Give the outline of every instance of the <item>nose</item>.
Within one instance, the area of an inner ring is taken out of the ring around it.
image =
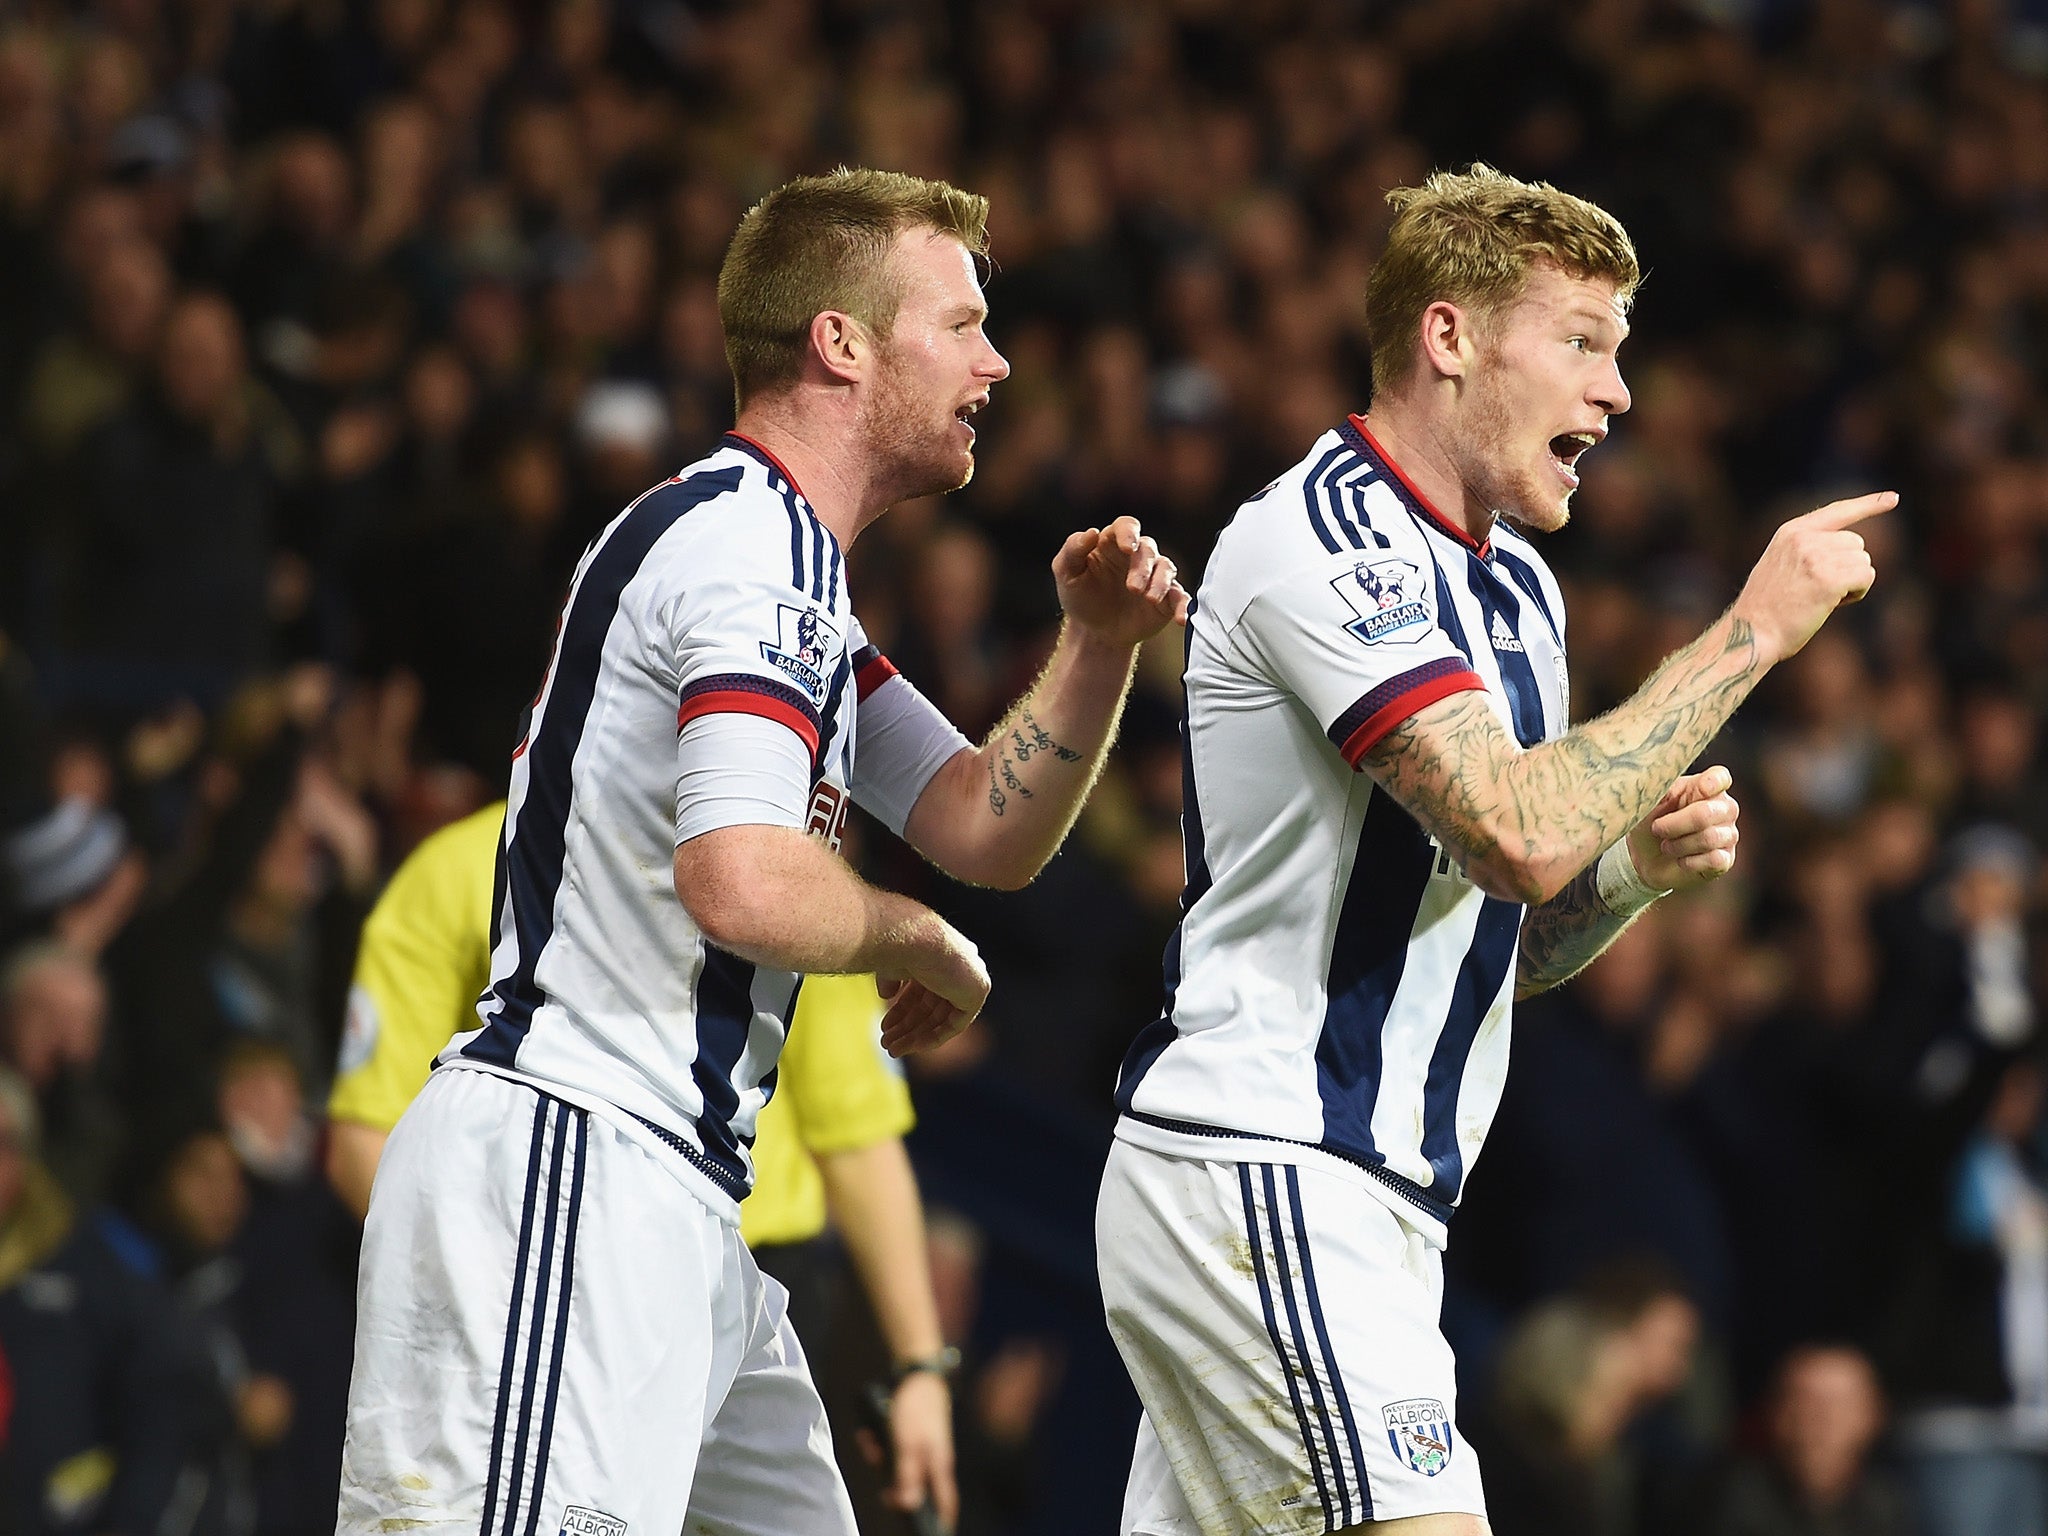
[[[1617,361],[1610,359],[1608,366],[1602,375],[1596,379],[1588,400],[1608,415],[1619,415],[1629,411],[1633,398],[1622,377]]]
[[[975,371],[978,377],[986,378],[990,383],[999,382],[1008,377],[1011,371],[1011,366],[991,342],[986,345],[986,356]]]

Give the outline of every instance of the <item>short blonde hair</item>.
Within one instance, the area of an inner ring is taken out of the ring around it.
[[[941,182],[888,171],[842,167],[825,176],[798,178],[770,192],[743,217],[725,256],[718,279],[717,300],[738,407],[755,394],[794,382],[800,372],[812,320],[827,309],[847,313],[879,338],[891,333],[902,292],[885,267],[890,247],[904,230],[924,227],[956,239],[977,257],[986,255],[988,199]]]
[[[1490,315],[1521,296],[1536,265],[1549,263],[1571,277],[1609,280],[1625,308],[1642,278],[1636,252],[1620,222],[1597,205],[1544,183],[1523,182],[1480,162],[1461,173],[1436,171],[1419,187],[1396,188],[1386,195],[1395,212],[1385,248],[1368,281],[1365,310],[1375,392],[1395,386],[1413,364],[1421,318],[1431,304],[1444,300]]]

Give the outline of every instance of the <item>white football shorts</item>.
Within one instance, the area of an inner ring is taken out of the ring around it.
[[[1485,1514],[1479,1467],[1455,1426],[1455,1362],[1440,1330],[1441,1252],[1368,1189],[1313,1166],[1194,1160],[1166,1155],[1118,1139],[1108,1158],[1097,1214],[1099,1265],[1108,1324],[1144,1407],[1121,1527],[1126,1536],[1316,1536],[1371,1522],[1442,1513]]]
[[[365,1230],[358,1290],[358,1321],[337,1530],[343,1536],[450,1530],[505,1536],[851,1536],[856,1524],[833,1455],[824,1410],[785,1312],[786,1292],[759,1271],[733,1225],[696,1198],[650,1147],[587,1110],[485,1071],[439,1070],[395,1129],[380,1165]]]

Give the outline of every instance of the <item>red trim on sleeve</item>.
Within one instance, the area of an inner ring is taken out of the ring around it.
[[[818,751],[819,735],[816,723],[790,703],[768,694],[739,690],[713,690],[695,694],[683,702],[678,711],[677,727],[678,731],[692,719],[716,713],[744,713],[781,723],[797,734],[814,760]]]
[[[1350,734],[1340,748],[1341,755],[1356,770],[1363,756],[1396,726],[1428,705],[1459,692],[1486,689],[1483,679],[1474,671],[1462,669],[1427,679],[1404,691],[1376,710]]]
[[[884,655],[877,651],[859,664],[855,676],[858,702],[865,702],[871,694],[889,680],[900,675],[895,665]]]

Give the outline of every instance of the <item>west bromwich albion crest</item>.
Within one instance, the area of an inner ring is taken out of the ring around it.
[[[1349,575],[1337,578],[1331,584],[1359,617],[1344,627],[1367,645],[1400,637],[1431,622],[1429,588],[1421,569],[1414,563],[1397,557],[1357,563]]]
[[[816,703],[823,703],[827,688],[826,675],[830,659],[840,647],[839,635],[816,611],[778,604],[778,644],[761,641],[762,656],[782,672]]]
[[[1433,1399],[1412,1399],[1385,1405],[1383,1413],[1389,1439],[1398,1457],[1412,1470],[1431,1478],[1446,1469],[1452,1453],[1453,1439],[1450,1417],[1441,1401]]]

